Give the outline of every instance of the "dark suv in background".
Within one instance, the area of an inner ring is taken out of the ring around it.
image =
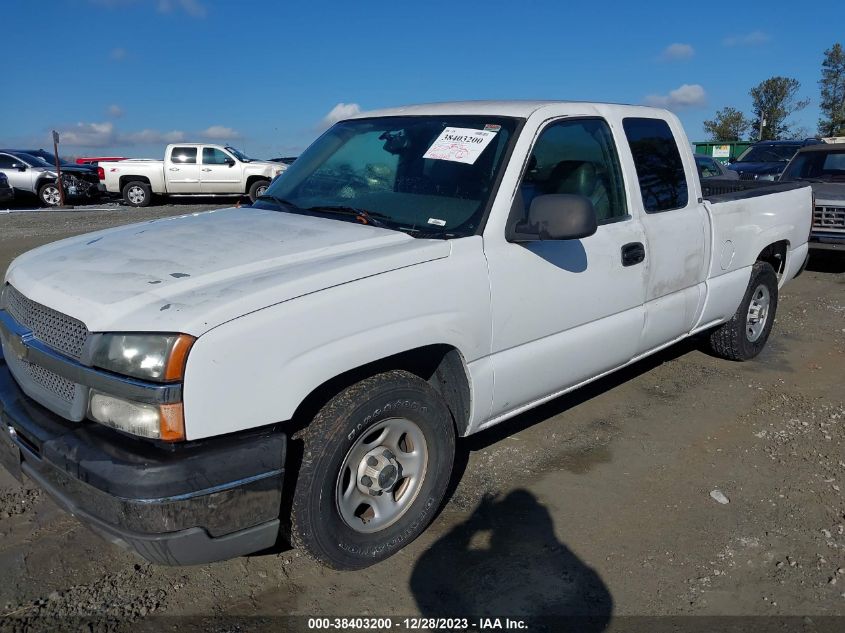
[[[738,157],[736,161],[731,163],[728,168],[738,173],[741,180],[776,180],[788,163],[799,149],[812,145],[823,144],[821,140],[813,138],[801,140],[760,141],[750,147]]]
[[[787,166],[780,178],[783,182],[800,181],[809,182],[813,190],[815,202],[812,228],[809,243],[810,249],[845,250],[845,143],[833,143],[812,146],[801,149]]]

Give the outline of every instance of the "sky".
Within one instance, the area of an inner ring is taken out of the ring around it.
[[[817,129],[820,69],[824,50],[845,38],[843,0],[815,0],[803,11],[792,1],[708,3],[678,2],[598,2],[466,0],[312,2],[273,0],[0,0],[6,56],[0,113],[0,147],[49,147],[51,129],[61,132],[63,156],[102,155],[161,158],[165,143],[183,141],[213,141],[231,144],[258,158],[297,155],[335,119],[359,111],[414,103],[474,99],[562,99],[660,105],[678,113],[692,141],[705,139],[702,122],[726,105],[750,112],[749,89],[773,74],[797,78],[810,105],[793,120],[813,135]]]

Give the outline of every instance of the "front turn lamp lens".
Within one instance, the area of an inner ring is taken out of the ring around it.
[[[185,440],[183,408],[182,403],[156,405],[130,401],[92,390],[89,405],[89,417],[93,420],[109,427],[137,436],[171,442]]]

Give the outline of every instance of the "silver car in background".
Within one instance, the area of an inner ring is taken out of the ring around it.
[[[16,193],[28,193],[36,195],[43,206],[58,206],[61,201],[55,168],[41,158],[20,152],[0,151],[0,173],[4,174]],[[87,168],[83,169],[71,167],[62,167],[62,180],[66,197],[71,198],[93,197],[99,195],[100,191],[98,175]]]

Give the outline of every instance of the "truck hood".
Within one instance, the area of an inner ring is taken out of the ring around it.
[[[220,324],[256,310],[351,281],[448,256],[451,248],[447,241],[416,239],[400,232],[333,219],[307,216],[247,207],[212,211],[151,221],[92,233],[45,245],[18,257],[9,268],[6,280],[28,298],[83,321],[91,332],[123,331],[182,332],[198,336]]]

